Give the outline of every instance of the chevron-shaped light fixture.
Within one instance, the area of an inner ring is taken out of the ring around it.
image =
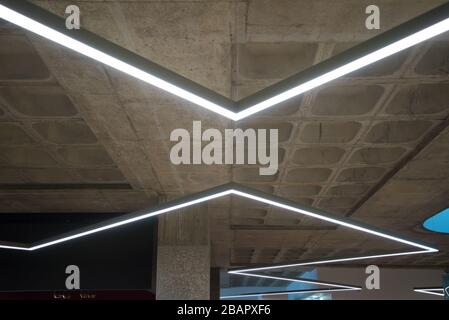
[[[302,283],[315,285],[320,286],[324,286],[328,288],[324,288],[296,290],[272,291],[264,292],[260,292],[244,293],[236,295],[226,295],[219,297],[222,299],[233,299],[253,297],[266,296],[271,296],[291,294],[301,294],[320,293],[324,293],[348,291],[359,291],[363,289],[358,286],[343,284],[332,282],[321,281],[299,278],[293,278],[274,276],[262,274],[243,274],[243,273],[239,275],[254,277],[264,279],[278,280],[287,282],[292,283]]]
[[[444,297],[444,289],[442,288],[437,288],[431,287],[433,288],[414,288],[413,291],[416,292],[426,294],[439,296]]]
[[[306,216],[385,239],[400,243],[415,248],[411,251],[399,252],[386,254],[328,259],[316,261],[308,261],[284,265],[275,265],[264,267],[238,269],[230,271],[230,273],[246,275],[250,273],[282,268],[323,264],[387,257],[426,253],[438,252],[438,250],[425,244],[399,236],[352,219],[331,214],[318,209],[301,205],[289,200],[273,195],[265,193],[234,183],[231,183],[219,186],[147,209],[127,214],[117,217],[89,226],[85,227],[51,238],[30,244],[18,243],[0,242],[0,248],[33,251],[114,228],[145,219],[174,211],[225,196],[232,195],[252,200],[279,208],[287,211]]]
[[[315,289],[301,290],[297,290],[269,292],[241,293],[243,294],[237,295],[221,296],[220,299],[236,299],[256,297],[271,296],[281,295],[298,294],[306,294],[327,293],[347,291],[359,291],[362,289],[355,287],[353,288],[341,288]]]
[[[331,58],[264,89],[248,97],[236,102],[200,85],[92,33],[86,30],[68,30],[63,19],[41,8],[26,1],[8,0],[0,0],[0,18],[12,23],[104,64],[209,110],[235,121],[243,119],[353,72],[443,33],[449,30],[449,3],[444,4],[424,14]]]
[[[320,289],[302,290],[287,292],[257,293],[221,297],[227,299],[267,295],[311,293],[341,291],[347,291],[362,290],[355,286],[321,281],[280,277],[264,274],[270,271],[294,267],[317,265],[330,263],[349,262],[359,260],[439,252],[438,250],[425,244],[396,235],[348,218],[333,215],[315,208],[303,206],[277,196],[268,194],[233,183],[230,183],[159,205],[149,209],[127,214],[85,227],[51,238],[29,244],[0,241],[0,248],[30,251],[34,251],[72,240],[90,235],[156,216],[229,195],[234,195],[266,204],[298,214],[304,215],[351,229],[370,234],[374,236],[400,243],[413,247],[412,251],[395,252],[391,253],[366,256],[347,257],[322,260],[306,261],[295,263],[272,265],[250,268],[231,269],[228,273],[236,275],[314,284],[329,287]]]

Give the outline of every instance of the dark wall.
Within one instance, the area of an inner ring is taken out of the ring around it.
[[[0,291],[21,290],[64,290],[66,277],[65,270],[67,265],[77,265],[80,269],[81,289],[153,289],[154,284],[152,280],[155,269],[156,232],[157,219],[149,219],[91,235],[31,252],[0,249]],[[0,215],[0,239],[10,241],[37,240],[79,227],[103,220],[117,215],[115,214],[47,214],[41,220],[37,214],[29,215],[23,214],[8,215]]]

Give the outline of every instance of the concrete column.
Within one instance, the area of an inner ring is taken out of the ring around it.
[[[191,300],[210,299],[210,255],[209,222],[207,208],[207,204],[202,204],[195,206],[180,210],[160,217],[158,227],[158,245],[156,279],[156,298],[159,300],[167,300],[182,299]]]

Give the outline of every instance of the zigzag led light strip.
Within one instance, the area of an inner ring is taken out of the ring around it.
[[[362,289],[353,288],[355,289],[345,288],[340,289],[336,288],[330,288],[328,289],[320,289],[300,290],[286,291],[270,292],[252,293],[236,295],[222,296],[221,295],[220,299],[238,299],[251,297],[272,296],[280,295],[299,294],[325,293],[337,292],[348,291],[357,291]]]
[[[422,243],[406,239],[353,220],[333,215],[320,210],[299,205],[291,201],[232,183],[220,186],[148,209],[139,211],[114,218],[55,237],[31,244],[0,242],[0,248],[33,251],[117,227],[184,208],[228,195],[238,196],[253,200],[321,220],[390,240],[411,246],[420,250],[387,254],[330,259],[326,260],[311,261],[289,264],[265,266],[266,267],[249,268],[227,271],[231,274],[269,279],[299,282],[332,287],[325,289],[314,289],[303,291],[296,291],[290,293],[303,293],[358,290],[362,288],[353,286],[321,281],[280,277],[262,274],[260,272],[284,268],[332,263],[388,257],[435,252],[438,250]],[[250,296],[264,295],[285,294],[287,293],[256,293]],[[241,296],[225,296],[222,298],[230,298],[245,297]]]
[[[273,276],[262,274],[256,274],[240,272],[228,272],[242,276],[246,276],[260,278],[264,279],[279,280],[284,281],[318,285],[319,286],[326,286],[331,288],[312,289],[287,291],[269,292],[247,293],[236,295],[221,296],[220,299],[228,299],[243,298],[261,296],[271,296],[276,295],[297,294],[319,293],[330,292],[353,291],[359,291],[363,288],[355,286],[330,282],[320,281],[298,278],[289,278],[285,277]]]
[[[48,239],[31,244],[0,242],[0,248],[33,251],[99,232],[118,227],[131,223],[184,208],[228,195],[234,195],[249,199],[263,203],[292,212],[314,218],[348,228],[370,234],[375,236],[404,244],[419,249],[411,251],[376,255],[303,262],[291,264],[233,270],[229,273],[246,275],[251,272],[299,266],[303,266],[378,258],[424,253],[438,252],[438,250],[425,244],[412,240],[407,239],[368,225],[351,219],[334,215],[318,209],[299,205],[292,201],[273,195],[268,194],[233,183],[229,183],[201,192],[159,205],[149,209],[139,211],[103,221],[99,223],[72,231],[53,238]]]
[[[325,84],[383,59],[443,33],[449,30],[449,2],[340,54],[286,79],[242,100],[235,102],[225,97],[110,42],[85,30],[66,30],[65,21],[43,9],[26,1],[8,0],[0,0],[0,18],[12,23],[111,67],[209,110],[235,121],[240,120]]]
[[[412,290],[415,292],[422,293],[424,294],[435,295],[439,296],[444,297],[444,289],[442,288],[416,288]]]

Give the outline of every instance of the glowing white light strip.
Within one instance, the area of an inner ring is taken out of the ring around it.
[[[336,259],[314,261],[290,264],[269,266],[228,271],[228,273],[237,275],[280,280],[287,280],[286,278],[266,275],[247,273],[257,271],[264,271],[276,269],[302,266],[344,262],[377,258],[436,252],[439,250],[424,245],[363,227],[344,221],[326,216],[288,205],[235,189],[230,189],[188,201],[162,209],[146,213],[132,218],[89,230],[65,237],[27,248],[7,245],[0,245],[0,248],[32,251],[92,234],[124,225],[151,217],[177,210],[214,199],[228,195],[236,195],[278,207],[286,210],[295,212],[340,225],[377,236],[419,248],[425,250],[385,254]],[[356,287],[302,279],[287,279],[291,281],[330,286],[341,291],[358,290],[361,288]],[[266,295],[264,292],[256,295]],[[232,298],[230,296],[222,298]]]
[[[299,213],[329,222],[367,233],[399,242],[420,248],[426,250],[431,251],[438,250],[417,243],[396,237],[372,230],[359,226],[336,219],[328,217],[301,209],[291,206],[280,203],[244,192],[233,190],[233,194],[234,194],[271,205],[291,211]]]
[[[414,292],[422,293],[424,294],[435,295],[439,296],[444,297],[444,289],[442,288],[435,289],[431,288],[427,289],[426,288],[423,288],[419,289],[414,289]]]
[[[324,260],[312,261],[308,262],[280,265],[262,267],[243,269],[227,271],[229,272],[227,273],[238,274],[245,272],[262,271],[269,270],[285,268],[294,267],[314,265],[333,263],[348,262],[358,260],[362,260],[378,258],[393,257],[397,256],[418,254],[435,252],[439,251],[436,249],[431,250],[427,250],[404,252],[387,254],[383,254],[366,256],[361,256],[357,257],[336,259]]]
[[[0,248],[3,249],[21,250],[26,251],[31,251],[31,249],[27,247],[22,247],[6,245],[0,245]]]
[[[254,268],[236,271],[229,271],[233,273],[274,269],[285,267],[301,266],[317,264],[333,263],[366,259],[407,255],[423,253],[437,252],[439,250],[411,241],[407,240],[363,227],[344,221],[326,216],[288,205],[235,189],[230,189],[192,200],[159,210],[149,212],[138,216],[83,232],[27,248],[15,246],[7,245],[0,246],[0,248],[24,250],[32,251],[70,240],[78,238],[102,231],[117,227],[151,217],[190,206],[224,196],[233,194],[278,207],[286,210],[295,212],[353,229],[398,242],[422,249],[421,251],[416,251],[377,255],[319,261],[285,265],[283,266],[277,266]]]
[[[276,95],[236,113],[187,90],[179,87],[169,82],[137,68],[125,62],[59,32],[17,12],[3,5],[0,5],[0,18],[1,18],[48,39],[127,74],[216,113],[235,121],[240,120],[261,111],[341,77],[385,58],[443,33],[449,30],[449,18],[444,20],[384,47],[315,78],[286,91]]]
[[[32,251],[74,239],[82,237],[99,232],[117,227],[134,222],[165,213],[172,211],[177,210],[200,203],[214,199],[220,197],[231,194],[232,193],[231,189],[218,193],[182,203],[174,206],[159,210],[147,213],[140,216],[125,220],[115,223],[97,228],[76,234],[58,239],[35,246],[28,248],[9,246],[0,246],[0,248],[22,250]]]
[[[154,216],[183,208],[227,195],[236,195],[309,216],[326,221],[364,232],[377,236],[419,248],[425,250],[386,254],[337,259],[324,260],[299,263],[233,270],[227,272],[236,275],[305,283],[333,287],[330,289],[318,289],[307,291],[295,292],[301,294],[310,293],[361,290],[358,287],[304,279],[293,279],[261,274],[250,273],[248,272],[262,271],[301,266],[325,264],[385,257],[390,257],[424,253],[437,252],[438,250],[424,245],[369,229],[348,222],[311,212],[275,201],[238,190],[230,188],[230,189],[192,200],[159,210],[149,212],[145,214],[111,224],[58,239],[28,248],[8,246],[0,246],[9,249],[15,249],[32,251],[102,231],[120,226]],[[255,296],[272,295],[279,295],[287,293],[260,293],[252,295],[224,296],[221,299],[239,298]],[[296,294],[293,291],[288,294]]]
[[[276,276],[271,276],[263,274],[256,274],[240,272],[238,273],[233,273],[242,276],[254,277],[266,279],[286,281],[287,282],[294,282],[310,284],[332,287],[332,288],[313,289],[307,290],[296,291],[274,292],[264,292],[251,294],[247,294],[243,293],[239,295],[220,296],[221,299],[238,298],[252,297],[256,296],[273,295],[296,294],[329,292],[342,291],[356,291],[363,290],[359,287],[357,287],[348,285],[332,283],[305,279],[300,278],[300,279],[280,277]]]
[[[326,282],[312,280],[302,279],[286,278],[282,277],[272,276],[261,274],[257,274],[241,272],[230,272],[228,273],[236,274],[244,276],[261,278],[275,280],[279,280],[291,282],[297,282],[302,283],[319,285],[323,285],[331,287],[349,289],[357,290],[361,290],[361,288],[347,285],[338,284]]]
[[[207,201],[230,194],[231,190],[226,191],[222,192],[190,201],[170,207],[152,212],[136,217],[105,226],[84,232],[67,237],[59,239],[46,243],[36,246],[30,248],[31,251],[39,249],[63,242],[78,238],[109,229],[113,228],[127,224],[158,215],[183,208],[200,203]]]
[[[398,242],[420,248],[424,250],[384,254],[335,259],[323,260],[281,265],[268,266],[227,271],[228,273],[243,276],[251,276],[255,277],[281,280],[285,280],[285,279],[278,277],[259,274],[252,274],[247,272],[265,271],[277,269],[281,269],[294,267],[325,264],[345,262],[378,258],[392,257],[399,256],[436,252],[439,250],[410,241],[369,229],[336,219],[324,216],[291,206],[244,192],[236,190],[233,190],[233,194],[278,207],[287,210],[295,212],[340,225],[353,229]],[[353,287],[340,285],[334,285],[340,288],[339,291],[343,291],[360,290],[356,287]],[[223,298],[237,298],[248,297],[248,295],[244,295],[240,296],[227,296]],[[254,296],[260,296],[266,294],[263,293],[251,295]],[[326,285],[331,286],[328,282]],[[303,282],[302,280],[298,282]]]
[[[360,289],[344,289],[346,288],[337,289],[333,288],[335,289],[320,289],[312,290],[296,291],[274,292],[270,293],[270,292],[261,293],[249,294],[235,295],[225,296],[221,296],[220,299],[230,299],[241,298],[267,296],[283,295],[290,294],[300,294],[317,293],[336,292],[362,290]]]
[[[8,8],[4,5],[0,5],[0,18],[1,18],[32,32],[84,55],[111,67],[159,88],[207,109],[222,115],[233,120],[236,115],[235,113],[206,99],[148,73],[137,68],[125,62],[115,58],[90,46],[63,34],[36,21]]]
[[[242,111],[237,114],[237,120],[239,120],[266,109],[303,93],[311,90],[338,78],[360,69],[380,60],[441,34],[449,30],[449,18],[391,44],[385,47],[324,74],[284,92],[259,103]]]

